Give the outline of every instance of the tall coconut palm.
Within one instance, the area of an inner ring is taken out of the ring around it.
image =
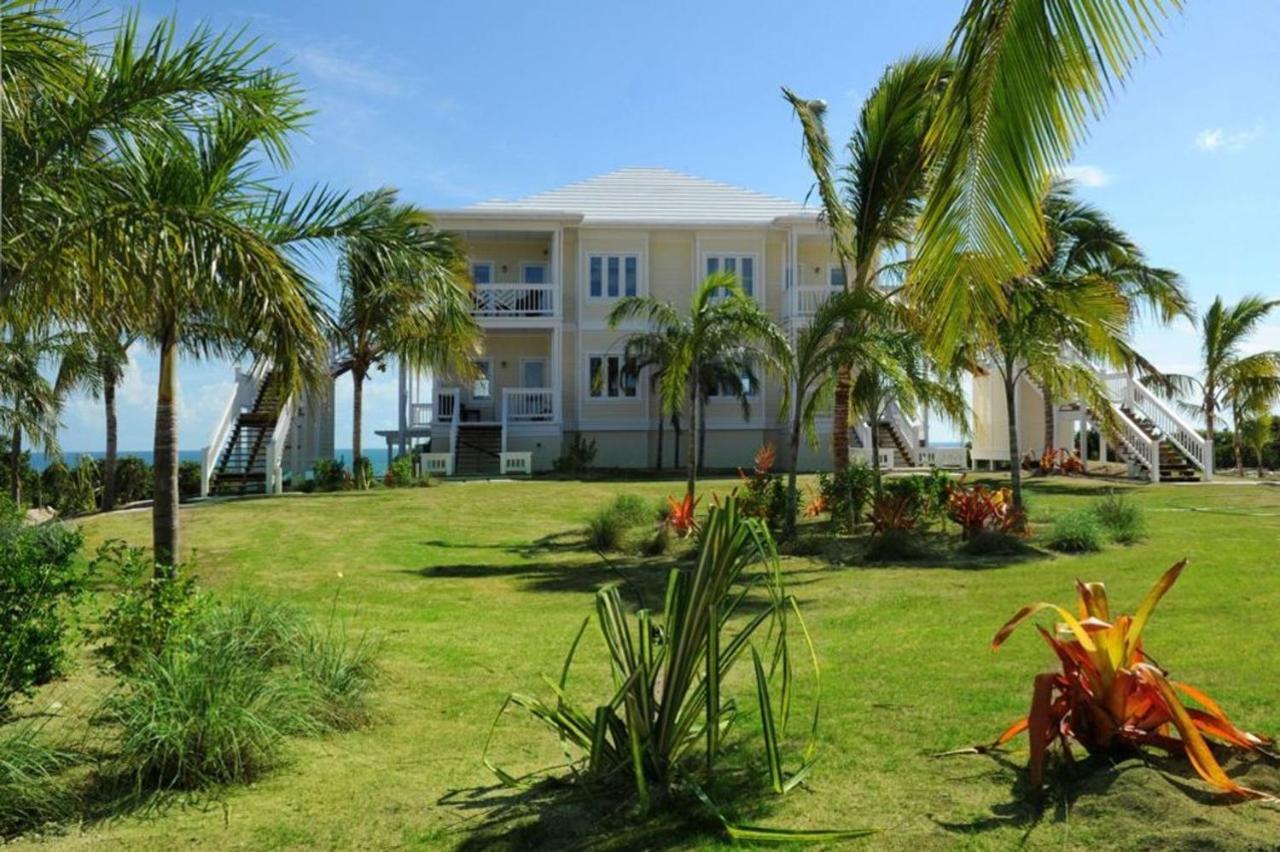
[[[103,404],[105,435],[105,450],[101,466],[102,484],[100,507],[104,512],[115,508],[116,496],[115,470],[118,457],[118,417],[116,393],[128,363],[128,351],[134,340],[133,334],[123,329],[109,313],[104,319],[91,319],[86,328],[73,331],[74,344],[83,363],[83,368],[77,377],[77,383],[95,399],[100,399]]]
[[[1264,455],[1266,447],[1272,440],[1274,418],[1269,408],[1259,407],[1245,414],[1241,421],[1239,428],[1241,438],[1255,453],[1256,469],[1258,480],[1262,481],[1265,477]]]
[[[935,349],[945,358],[953,344],[978,328],[989,331],[1006,310],[1010,282],[1017,282],[1042,263],[1051,247],[1041,213],[1042,179],[1066,166],[1090,121],[1104,110],[1115,87],[1127,79],[1135,60],[1153,44],[1168,13],[1183,6],[1181,0],[968,0],[944,52],[955,64],[927,133],[928,167],[932,180],[915,245],[916,255],[908,285],[912,302],[930,305]]]
[[[473,358],[479,354],[480,331],[471,314],[470,284],[465,254],[453,236],[434,228],[428,215],[413,206],[396,202],[394,191],[384,190],[367,196],[369,222],[377,225],[377,233],[357,232],[343,240],[339,264],[340,297],[332,332],[336,353],[333,370],[334,378],[350,372],[353,383],[353,454],[356,461],[356,488],[366,487],[362,450],[363,385],[373,370],[384,370],[387,358],[394,357],[411,370],[442,370],[464,375],[473,369]],[[387,231],[401,235],[393,247],[383,238]]]
[[[735,274],[720,271],[705,278],[695,290],[688,315],[683,314],[672,304],[647,296],[626,297],[618,302],[608,316],[611,329],[632,318],[647,320],[651,330],[669,334],[674,342],[672,358],[660,384],[661,405],[668,411],[687,410],[690,436],[687,455],[687,494],[695,493],[699,454],[697,436],[699,429],[701,380],[705,367],[727,354],[752,346],[757,363],[768,369],[784,373],[790,358],[786,337],[759,304],[744,292]]]
[[[898,365],[879,347],[880,337],[866,333],[878,322],[878,318],[867,322],[864,313],[884,311],[885,298],[869,291],[839,293],[829,298],[819,306],[808,323],[796,333],[792,351],[792,366],[782,407],[789,417],[787,504],[785,535],[794,536],[798,506],[796,481],[801,440],[806,436],[811,446],[817,445],[816,418],[831,405],[839,371],[851,363],[858,363],[864,367],[895,371]]]
[[[698,473],[705,471],[707,423],[706,408],[711,397],[730,397],[738,404],[744,421],[750,420],[753,388],[758,387],[758,377],[756,373],[756,355],[750,346],[738,346],[722,352],[717,356],[703,363],[697,383],[698,424],[696,438],[698,445]],[[695,438],[691,433],[691,441]]]
[[[1016,395],[1018,383],[1024,376],[1038,384],[1047,399],[1066,396],[1084,400],[1105,419],[1111,416],[1104,386],[1087,361],[1099,360],[1152,373],[1153,368],[1131,349],[1127,339],[1138,317],[1146,310],[1163,323],[1190,312],[1189,302],[1177,274],[1150,265],[1139,248],[1099,210],[1073,197],[1069,183],[1056,183],[1042,198],[1042,215],[1050,243],[1048,252],[1026,275],[1006,283],[1004,290],[1005,312],[994,324],[993,362],[1004,391],[1009,440],[1009,459],[1015,505],[1021,505],[1021,453]],[[1072,356],[1064,352],[1064,346],[1076,350]]]
[[[1247,347],[1248,340],[1280,304],[1280,300],[1266,300],[1258,296],[1247,296],[1229,307],[1219,295],[1199,319],[1200,353],[1199,376],[1179,375],[1169,377],[1174,388],[1182,394],[1194,398],[1193,402],[1184,403],[1184,408],[1204,420],[1207,440],[1214,440],[1224,408],[1247,412],[1249,400],[1276,399],[1280,394],[1280,351],[1270,350],[1249,353]],[[1238,446],[1238,422],[1233,424],[1233,442]]]
[[[675,329],[663,329],[629,335],[624,344],[624,349],[627,371],[633,375],[639,375],[647,371],[649,379],[649,390],[659,401],[656,416],[657,433],[656,468],[661,471],[664,466],[663,458],[665,423],[668,416],[672,417],[673,427],[679,428],[675,413],[668,412],[658,393],[666,371],[675,358],[678,337]],[[679,434],[677,430],[673,466],[677,464]]]
[[[848,147],[849,159],[846,165],[836,167],[824,123],[825,103],[798,98],[789,88],[782,91],[801,122],[806,157],[813,173],[824,220],[831,233],[833,249],[842,267],[847,290],[857,292],[873,288],[891,252],[904,246],[909,240],[927,188],[925,136],[948,76],[949,64],[938,54],[913,55],[889,66],[862,107]],[[840,365],[833,396],[833,462],[838,470],[849,465],[849,397],[853,365]]]

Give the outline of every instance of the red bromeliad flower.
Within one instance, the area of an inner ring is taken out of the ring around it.
[[[1140,636],[1156,605],[1178,578],[1185,565],[1186,559],[1166,570],[1134,614],[1112,617],[1104,584],[1077,582],[1079,618],[1059,606],[1040,602],[1023,607],[996,633],[991,646],[997,650],[1019,624],[1045,609],[1052,609],[1062,618],[1055,635],[1037,628],[1061,662],[1061,669],[1036,676],[1029,715],[1008,728],[995,742],[999,746],[1026,730],[1030,741],[1030,779],[1033,787],[1042,784],[1047,749],[1057,741],[1068,760],[1072,739],[1091,754],[1117,753],[1149,745],[1173,754],[1185,754],[1200,777],[1220,790],[1251,798],[1274,798],[1268,794],[1240,786],[1226,774],[1210,749],[1205,737],[1237,749],[1256,750],[1272,741],[1235,727],[1216,702],[1195,687],[1173,680],[1144,654]],[[1195,702],[1200,708],[1185,706],[1180,695]]]
[[[816,491],[810,487],[810,498],[803,511],[804,516],[812,518],[821,516],[829,511],[829,507],[826,498],[820,491]]]
[[[971,539],[982,532],[991,531],[1009,534],[1025,533],[1025,513],[1014,508],[1011,489],[1007,488],[993,489],[980,485],[965,487],[961,481],[949,487],[947,508],[948,516],[962,528],[965,539]]]
[[[696,510],[700,497],[696,499],[687,491],[682,501],[678,501],[672,496],[668,497],[669,511],[666,521],[667,527],[681,537],[686,537],[697,532],[700,526],[696,517]]]

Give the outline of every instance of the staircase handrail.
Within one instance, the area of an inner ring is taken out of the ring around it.
[[[1179,416],[1157,395],[1139,382],[1131,380],[1131,391],[1133,395],[1135,407],[1150,418],[1166,439],[1172,443],[1197,467],[1204,471],[1207,442],[1198,431]]]
[[[266,446],[265,470],[265,484],[264,493],[269,494],[283,492],[282,463],[285,448],[287,446],[292,414],[292,397],[287,397],[281,406],[273,429]]]
[[[892,428],[896,430],[907,446],[911,455],[906,460],[910,465],[919,449],[919,426],[908,419],[896,401],[892,401],[887,407],[885,412]]]
[[[202,452],[201,496],[208,496],[210,481],[217,464],[218,457],[225,447],[230,434],[237,420],[241,408],[247,405],[252,405],[267,368],[262,361],[256,361],[248,372],[236,371],[236,385],[230,394],[221,416],[215,424],[209,440]]]
[[[1147,470],[1150,481],[1159,483],[1160,478],[1160,458],[1159,441],[1146,434],[1121,407],[1116,401],[1108,399],[1114,418],[1121,428],[1120,434],[1114,436]]]

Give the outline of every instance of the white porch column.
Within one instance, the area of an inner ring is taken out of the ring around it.
[[[551,354],[551,372],[553,395],[553,422],[561,424],[563,420],[562,416],[563,396],[563,365],[562,342],[563,332],[561,327],[558,323],[552,327]]]
[[[552,298],[553,302],[553,316],[559,318],[563,317],[562,302],[566,291],[561,259],[562,251],[563,227],[556,227],[552,234],[550,257],[551,281],[554,285]]]

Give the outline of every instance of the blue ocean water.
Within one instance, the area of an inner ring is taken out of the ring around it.
[[[385,447],[367,447],[365,452],[372,462],[375,476],[384,473],[387,465]],[[62,457],[67,464],[74,465],[78,459],[85,455],[101,460],[106,454],[102,451],[83,451],[63,450]],[[31,452],[31,466],[37,470],[43,470],[53,459],[44,453]],[[148,464],[152,464],[153,452],[149,450],[121,451],[117,454],[121,457],[132,456],[140,458]],[[201,450],[179,450],[179,461],[201,461],[202,455]],[[335,450],[335,457],[343,459],[349,468],[353,454],[351,448]]]

